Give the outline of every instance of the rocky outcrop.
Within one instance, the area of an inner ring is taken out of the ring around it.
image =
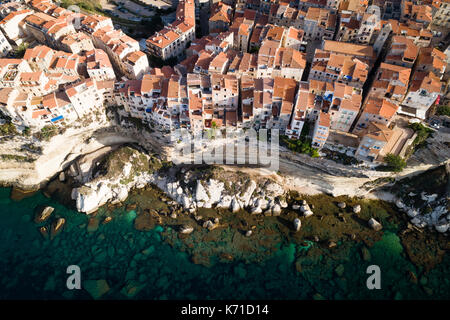
[[[450,163],[426,172],[415,177],[407,179],[394,185],[390,190],[388,188],[390,199],[384,199],[394,202],[397,208],[408,216],[412,225],[416,228],[422,229],[427,228],[442,233],[450,234],[450,215],[448,211],[448,202],[450,187]]]
[[[279,215],[282,208],[288,207],[285,197],[285,190],[279,184],[268,178],[252,179],[244,173],[228,171],[218,167],[209,167],[203,170],[199,170],[176,167],[162,169],[162,164],[150,156],[129,147],[125,147],[112,152],[96,172],[95,178],[72,190],[72,197],[76,202],[77,210],[88,214],[95,212],[101,206],[109,202],[113,203],[125,201],[131,188],[142,188],[149,184],[155,185],[184,208],[192,212],[200,208],[217,208],[228,209],[234,212],[244,209],[254,214],[259,214],[266,212],[272,215]],[[101,173],[103,168],[107,168],[106,172]]]

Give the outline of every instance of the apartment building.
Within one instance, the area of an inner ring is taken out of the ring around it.
[[[112,65],[107,55],[103,50],[99,49],[93,49],[93,50],[86,52],[87,73],[91,79],[98,81],[111,80],[115,80],[116,78]]]
[[[315,122],[312,137],[312,144],[311,142],[312,147],[320,149],[323,147],[328,137],[329,133],[331,120],[330,119],[330,115],[327,113],[320,111],[317,121]]]
[[[434,13],[432,17],[433,24],[442,27],[446,28],[450,28],[450,1],[448,0],[437,0],[436,2],[438,7],[436,11]]]
[[[432,72],[415,71],[411,79],[411,84],[407,93],[399,108],[398,113],[422,119],[425,119],[428,114],[429,109],[436,101],[441,91],[441,85],[440,78]]]
[[[314,104],[315,94],[309,92],[309,82],[300,82],[298,91],[292,115],[290,124],[286,129],[286,135],[291,139],[299,139],[300,137],[305,123],[308,119],[308,115],[311,110],[314,109]]]
[[[211,6],[211,12],[210,17],[208,22],[209,30],[209,34],[217,34],[228,30],[232,20],[232,7],[220,1],[215,3]]]
[[[411,69],[391,64],[385,63],[381,63],[371,87],[369,92],[370,96],[372,96],[381,99],[386,98],[391,100],[395,102],[401,102],[406,94],[408,88]]]
[[[303,27],[304,33],[304,37],[306,41],[316,41],[324,39],[333,40],[336,28],[337,16],[329,10],[321,8],[310,7],[307,12],[304,22]]]
[[[181,55],[188,44],[194,40],[195,36],[195,7],[194,0],[180,0],[178,3],[175,22],[155,34],[155,35],[146,40],[147,49],[149,53],[158,57],[164,60]]]
[[[237,109],[239,100],[239,82],[235,75],[230,75],[212,74],[211,77],[212,97],[212,101],[214,108],[218,108]]]
[[[330,82],[337,81],[358,88],[362,88],[367,79],[369,72],[369,65],[358,58],[344,55],[327,52],[316,48],[316,50],[309,75],[309,79]]]
[[[297,50],[290,48],[278,48],[276,52],[275,58],[273,64],[273,68],[272,75],[275,79],[275,77],[280,77],[294,79],[300,81],[302,77],[304,69],[306,68],[306,54]]]
[[[284,47],[289,48],[300,51],[305,51],[306,49],[306,41],[303,40],[304,36],[304,31],[293,27],[289,27],[289,28],[284,39]]]
[[[412,68],[417,57],[419,52],[419,47],[415,45],[413,41],[403,36],[393,36],[389,52],[385,58],[386,63],[392,64],[404,67]]]
[[[141,51],[135,51],[129,53],[124,57],[123,64],[125,73],[128,78],[133,79],[142,79],[145,73],[149,72],[150,68],[148,60],[147,55]]]
[[[103,96],[99,92],[95,84],[95,80],[91,79],[86,79],[65,87],[65,92],[69,99],[79,118],[89,114],[95,112],[99,110],[103,107]]]
[[[357,58],[361,61],[368,64],[370,69],[372,66],[376,59],[376,55],[372,46],[362,45],[329,40],[324,40],[322,44],[322,51],[327,52]]]
[[[362,100],[362,90],[357,89],[341,83],[335,82],[333,96],[327,99],[331,100],[331,104],[328,112],[330,116],[330,129],[345,132],[349,132],[351,127],[359,113]]]
[[[358,39],[358,35],[360,28],[361,23],[358,19],[356,13],[349,11],[342,11],[340,17],[340,22],[336,37],[336,41],[349,42],[353,42]]]
[[[4,18],[0,22],[0,28],[6,37],[11,41],[17,45],[19,45],[22,43],[22,39],[25,33],[24,29],[21,27],[20,23],[29,15],[33,14],[33,11],[28,9],[24,9],[26,10],[14,11],[10,13]]]
[[[58,46],[61,50],[74,53],[79,54],[90,51],[94,49],[94,45],[92,39],[88,35],[83,32],[77,32],[75,33],[69,34],[63,37],[59,42],[59,46]]]
[[[13,49],[11,45],[8,41],[4,35],[2,31],[0,31],[0,57],[4,57],[10,53]]]
[[[389,143],[393,136],[394,132],[385,125],[380,123],[374,122],[369,122],[368,126],[360,133],[360,142],[357,149],[355,153],[355,157],[360,160],[373,162],[380,159],[385,154],[384,150],[385,146]]]
[[[393,117],[396,113],[399,107],[387,99],[381,99],[369,96],[357,121],[355,128],[353,129],[353,133],[357,134],[364,129],[368,127],[369,122],[376,122],[384,125],[389,126]]]
[[[296,91],[297,87],[297,81],[290,78],[274,77],[274,88],[272,96],[272,116],[267,119],[266,128],[270,129],[274,128],[280,130],[281,134],[285,132],[289,124],[290,118],[292,113],[295,100]]]

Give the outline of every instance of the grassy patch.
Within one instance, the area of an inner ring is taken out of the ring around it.
[[[30,163],[35,161],[35,159],[31,157],[22,156],[18,155],[5,154],[1,154],[0,157],[0,159],[7,161],[27,162]]]
[[[83,9],[83,10],[99,14],[103,14],[102,8],[100,2],[97,0],[61,0],[61,7],[66,8],[67,8],[72,5],[76,5]]]
[[[300,137],[300,139],[290,139],[286,136],[281,134],[280,139],[280,145],[287,147],[289,150],[300,153],[307,154],[314,158],[319,156],[318,150],[317,149],[312,147],[311,144],[311,139],[303,137]]]
[[[53,137],[61,133],[63,133],[64,130],[54,126],[48,125],[46,126],[44,126],[39,132],[35,133],[35,137],[40,140],[43,141],[48,141]]]

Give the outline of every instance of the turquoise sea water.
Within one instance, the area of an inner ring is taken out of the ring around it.
[[[163,241],[164,227],[157,227],[153,230],[144,232],[135,230],[132,223],[137,213],[120,208],[115,210],[113,221],[105,225],[100,224],[97,231],[91,232],[87,230],[88,217],[43,196],[40,192],[21,201],[10,200],[10,189],[3,187],[0,191],[0,270],[1,276],[0,299],[91,299],[91,295],[85,290],[67,290],[66,285],[67,275],[66,270],[69,265],[78,265],[81,270],[82,284],[87,280],[106,280],[110,289],[101,299],[310,299],[315,298],[340,299],[449,299],[450,281],[446,278],[450,263],[447,253],[442,263],[425,276],[407,259],[399,239],[395,232],[385,232],[383,238],[370,249],[371,261],[367,262],[362,259],[359,247],[352,243],[341,243],[334,254],[309,255],[315,244],[309,242],[305,249],[293,243],[280,244],[280,249],[263,263],[245,263],[237,261],[226,263],[217,262],[210,267],[194,264],[186,253],[175,249]],[[58,216],[66,218],[64,230],[53,240],[44,239],[39,232],[39,226],[33,222],[36,206],[50,205],[56,208],[50,219],[54,219]],[[381,267],[381,290],[368,290],[366,286],[366,267],[375,263]],[[414,272],[420,280],[417,284],[408,280],[408,271]]]

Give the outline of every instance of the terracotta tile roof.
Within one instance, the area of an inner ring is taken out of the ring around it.
[[[0,21],[0,25],[3,25],[7,23],[16,17],[21,15],[24,14],[32,13],[33,11],[26,9],[27,10],[22,10],[9,13],[7,16]]]
[[[329,40],[324,40],[324,46],[323,50],[326,51],[350,55],[372,59],[375,57],[373,48],[372,46],[360,45],[355,44]]]
[[[321,111],[319,115],[319,125],[323,127],[330,127],[331,119],[330,120],[330,115]]]
[[[51,109],[65,106],[71,103],[68,97],[65,92],[54,92],[52,93],[47,95],[43,97],[42,104],[45,107]]]
[[[398,109],[398,106],[386,99],[378,99],[371,97],[369,97],[368,101],[367,101],[363,111],[372,114],[378,115],[388,120],[392,118],[395,114]]]
[[[374,122],[369,122],[368,127],[364,130],[363,134],[368,137],[377,140],[385,142],[389,142],[393,135],[393,131],[386,126],[380,123]]]

